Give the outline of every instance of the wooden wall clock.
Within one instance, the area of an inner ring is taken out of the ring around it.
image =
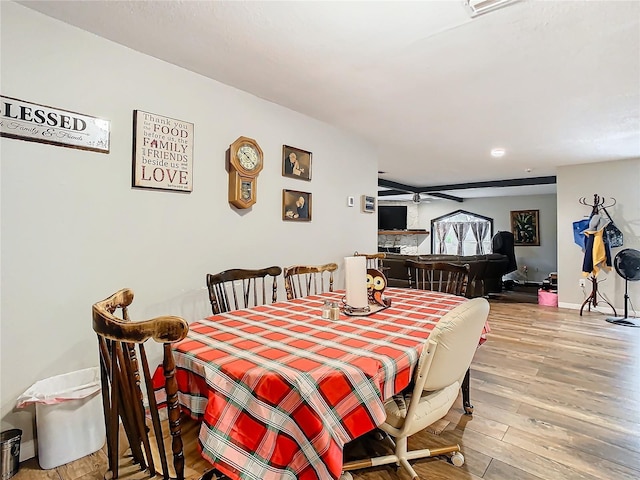
[[[263,167],[263,151],[254,139],[241,136],[230,145],[228,160],[229,184],[228,199],[229,203],[240,209],[245,209],[250,207],[257,202],[257,177]]]

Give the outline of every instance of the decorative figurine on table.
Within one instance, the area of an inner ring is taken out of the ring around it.
[[[383,273],[376,269],[367,269],[367,286],[368,300],[369,304],[374,304],[386,307],[391,305],[390,299],[383,299],[383,293],[387,284],[387,280]]]

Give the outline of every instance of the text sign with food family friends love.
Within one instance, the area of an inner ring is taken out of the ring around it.
[[[109,153],[110,121],[69,111],[28,102],[10,97],[0,96],[0,136],[56,145],[105,153]]]
[[[133,187],[140,187],[191,192],[193,184],[192,176],[194,124],[137,110],[134,113],[133,180]]]

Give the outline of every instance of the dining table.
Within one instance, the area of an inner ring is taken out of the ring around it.
[[[344,445],[379,426],[386,418],[384,403],[409,385],[416,364],[429,333],[446,313],[468,299],[438,292],[400,288],[386,288],[384,295],[391,305],[372,314],[346,315],[343,308],[337,320],[322,318],[321,311],[326,300],[343,305],[345,292],[337,291],[222,313],[192,322],[187,337],[173,346],[180,403],[193,418],[202,421],[199,440],[203,455],[218,470],[232,479],[273,480],[289,479],[310,480],[338,479],[342,471]]]

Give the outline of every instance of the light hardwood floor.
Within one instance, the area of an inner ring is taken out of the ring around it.
[[[576,311],[530,304],[492,301],[490,317],[491,333],[488,341],[477,351],[472,367],[471,398],[476,410],[472,416],[462,415],[461,397],[445,419],[450,422],[441,434],[433,435],[425,431],[410,438],[410,449],[460,443],[467,462],[459,469],[438,458],[412,462],[422,480],[462,479],[515,480],[634,480],[640,479],[640,328],[617,326],[606,322],[604,314],[586,313],[581,318]],[[50,471],[39,470],[35,459],[24,463],[14,480],[34,479],[77,480],[100,479],[106,467],[104,454],[100,452]],[[409,480],[406,472],[385,466],[353,472],[355,480]],[[366,438],[348,446],[346,453],[349,457],[381,448],[379,444]]]

